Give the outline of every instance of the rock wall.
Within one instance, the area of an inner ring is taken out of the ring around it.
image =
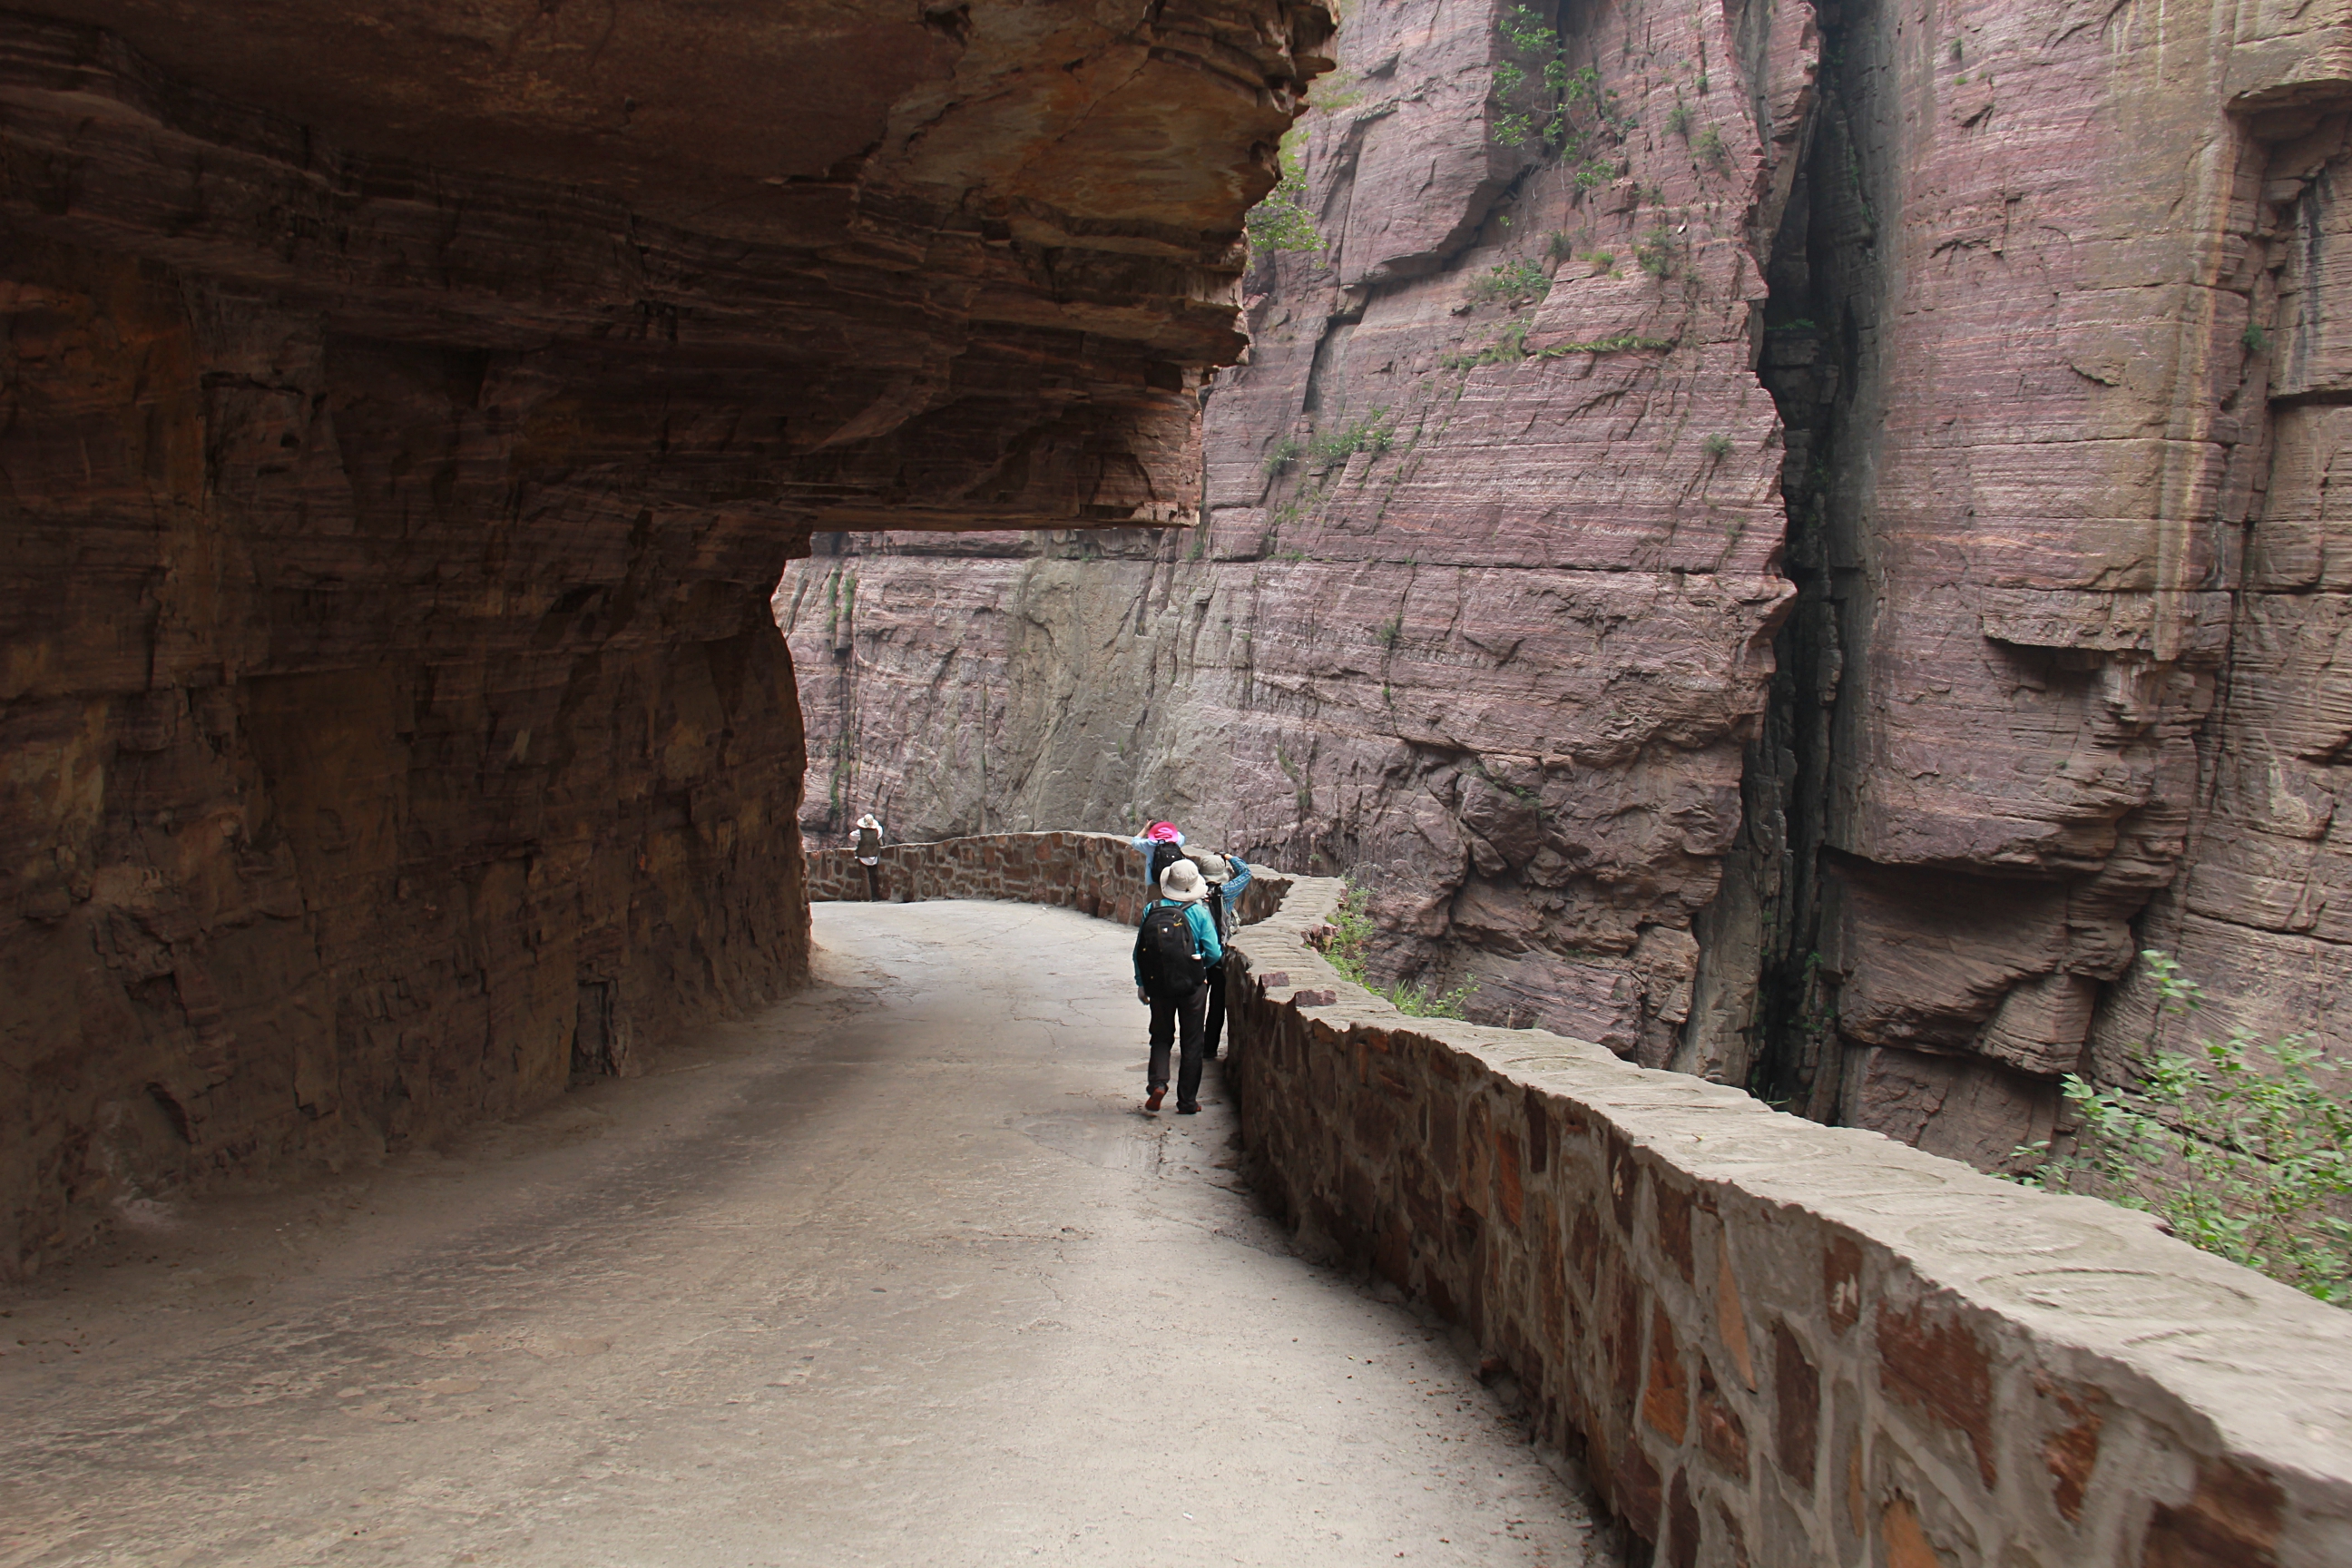
[[[2314,257],[2347,100],[2344,14],[2216,9],[2184,36],[2132,8],[2090,22],[2022,4],[1956,15],[1885,4],[1847,9],[1829,26],[1811,147],[1769,254],[1759,368],[1788,423],[1789,569],[1801,586],[1769,729],[1747,769],[1750,843],[1704,937],[1714,1036],[1695,1030],[1682,1062],[1739,1059],[1726,1035],[1747,1029],[1768,1094],[1987,1164],[2053,1126],[2057,1075],[2087,1068],[2118,1079],[2152,1020],[2137,983],[2114,988],[2143,945],[2176,946],[2232,1020],[2272,1030],[2315,1016],[2292,1008],[2300,973],[2341,967],[2334,953],[2197,940],[2168,910],[2185,888],[2229,923],[2278,929],[2280,890],[2243,789],[2248,758],[2315,800],[2314,751],[2256,697],[2265,649],[2331,613],[2307,595],[2288,611],[2244,565],[2267,557],[2265,507],[2291,506],[2312,426],[2274,408],[2305,395]]]
[[[1203,522],[1192,534],[1001,542],[984,575],[939,562],[929,541],[824,538],[780,590],[779,613],[805,667],[815,748],[806,824],[829,833],[869,805],[917,834],[1172,816],[1218,843],[1290,864],[1349,869],[1374,889],[1382,975],[1476,985],[1477,1016],[1547,1025],[1663,1060],[1687,1015],[1695,916],[1715,895],[1719,858],[1738,827],[1740,752],[1763,704],[1771,634],[1791,590],[1774,567],[1781,531],[1774,406],[1748,368],[1759,190],[1777,154],[1757,132],[1721,17],[1640,5],[1580,11],[1570,34],[1575,58],[1599,59],[1630,130],[1600,132],[1618,175],[1592,189],[1564,162],[1493,142],[1488,92],[1499,4],[1441,9],[1415,1],[1360,7],[1343,34],[1342,106],[1314,117],[1304,165],[1328,249],[1259,255],[1249,279],[1250,363],[1221,378],[1208,403]],[[1803,96],[1807,67],[1792,33],[1747,84],[1768,107],[1767,138]],[[1470,283],[1520,261],[1549,271],[1543,299],[1471,300]],[[1701,103],[1718,154],[1664,128],[1671,104]]]
[[[676,1027],[790,990],[806,969],[805,869],[795,825],[804,762],[791,665],[764,606],[778,573],[818,526],[1090,526],[1187,512],[1198,489],[1193,385],[1232,352],[1239,215],[1274,178],[1271,155],[1330,23],[1314,5],[1162,5],[1147,17],[1089,4],[835,6],[821,14],[604,17],[552,5],[362,5],[295,16],[256,0],[186,8],[122,0],[66,21],[0,18],[0,1272],[39,1267],[130,1201],[186,1184],[376,1153],[545,1100],[574,1071],[616,1071]]]
[[[2352,1323],[2338,1310],[2157,1233],[2147,1218],[2095,1200],[2035,1193],[1878,1136],[1777,1114],[1739,1090],[1622,1062],[1600,1047],[1539,1032],[1408,1017],[1332,972],[1316,948],[1341,885],[1302,879],[1277,910],[1234,938],[1230,1068],[1255,1168],[1310,1246],[1368,1268],[1472,1330],[1525,1400],[1540,1439],[1567,1447],[1623,1522],[1673,1568],[2047,1565],[2051,1568],[2322,1568],[2352,1555]]]
[[[1474,985],[1474,1017],[1544,1026],[1986,1165],[2054,1129],[2064,1072],[2121,1079],[2154,1019],[2134,952],[2168,946],[2213,996],[2210,1026],[2352,1028],[2329,901],[2346,866],[2333,826],[2348,710],[2331,695],[2340,584],[2326,543],[2345,373],[2335,342],[2338,167],[2352,95],[2346,6],[2084,13],[2030,0],[1951,10],[1912,0],[1700,7],[1633,0],[1545,12],[1608,99],[1570,105],[1585,141],[1559,156],[1504,141],[1512,6],[1395,0],[1354,10],[1300,154],[1322,249],[1260,253],[1248,278],[1251,358],[1211,391],[1202,525],[1108,537],[929,542],[862,533],[824,538],[777,600],[804,668],[814,745],[805,824],[829,833],[870,805],[911,833],[1178,817],[1221,842],[1366,881],[1384,931],[1377,974]]]

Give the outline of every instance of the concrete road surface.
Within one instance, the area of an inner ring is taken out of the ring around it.
[[[1237,1183],[1231,1115],[1213,1071],[1202,1116],[1140,1113],[1144,1015],[1126,977],[1127,931],[1076,914],[1013,904],[819,905],[820,988],[805,997],[662,1056],[650,1077],[581,1089],[547,1113],[296,1191],[126,1212],[121,1243],[0,1303],[0,1563],[732,1565],[1576,1564],[1601,1561],[1581,1508],[1432,1328],[1289,1252]]]

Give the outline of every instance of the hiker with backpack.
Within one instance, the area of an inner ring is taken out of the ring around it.
[[[1252,868],[1239,858],[1192,847],[1184,853],[1200,871],[1208,889],[1205,901],[1222,944],[1229,942],[1238,923],[1235,913],[1240,895],[1253,879]],[[1222,961],[1208,967],[1205,979],[1206,999],[1202,1047],[1203,1061],[1217,1060],[1225,1015],[1225,965]]]
[[[1146,906],[1132,955],[1139,999],[1150,1005],[1150,1048],[1145,1110],[1157,1112],[1168,1089],[1171,1049],[1175,1045],[1181,1053],[1176,1087],[1178,1114],[1196,1114],[1202,1066],[1202,1045],[1209,967],[1223,962],[1224,947],[1206,903],[1207,882],[1192,860],[1180,857],[1159,876],[1156,897]]]
[[[1168,866],[1183,858],[1184,835],[1171,822],[1154,821],[1140,834],[1131,839],[1130,843],[1145,858],[1145,881],[1156,890],[1160,877]]]
[[[856,860],[865,868],[870,901],[880,901],[878,872],[879,853],[884,838],[882,825],[869,813],[859,817],[850,842]]]

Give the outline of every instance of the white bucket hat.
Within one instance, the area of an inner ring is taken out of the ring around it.
[[[1206,889],[1199,868],[1189,859],[1178,859],[1168,866],[1160,874],[1159,887],[1162,896],[1174,901],[1187,903],[1199,902],[1206,897]]]

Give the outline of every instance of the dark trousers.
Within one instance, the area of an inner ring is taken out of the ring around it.
[[[1171,1047],[1178,1042],[1181,1028],[1181,1058],[1176,1087],[1179,1106],[1196,1103],[1202,1072],[1202,1024],[1208,993],[1205,986],[1181,999],[1151,994],[1148,1088],[1163,1089],[1168,1085]]]
[[[1225,974],[1222,963],[1206,968],[1206,989],[1207,999],[1202,1042],[1203,1060],[1215,1060],[1218,1055],[1225,1016]]]
[[[864,868],[867,886],[869,901],[879,901],[881,898],[878,875],[878,868],[877,865],[860,862]]]

